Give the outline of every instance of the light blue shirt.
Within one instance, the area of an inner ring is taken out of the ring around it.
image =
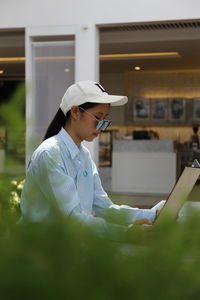
[[[152,221],[155,219],[155,211],[144,209],[133,208],[123,205],[114,205],[102,187],[98,172],[95,164],[91,158],[88,149],[81,144],[80,147],[76,145],[68,133],[62,128],[58,134],[44,141],[35,151],[32,156],[30,164],[27,173],[21,199],[21,210],[24,217],[31,221],[40,221],[50,217],[52,215],[55,208],[67,216],[74,216],[83,222],[94,226],[98,232],[103,234],[110,230],[114,236],[116,232],[123,234],[128,229],[127,225],[131,224],[136,220],[140,218],[147,218]],[[112,221],[105,221],[110,214],[110,212],[120,218],[123,224],[112,224]]]

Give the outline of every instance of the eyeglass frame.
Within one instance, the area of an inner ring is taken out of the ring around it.
[[[80,106],[78,107],[89,115],[93,117],[97,122],[98,120],[98,123],[96,127],[97,130],[101,129],[103,131],[108,128],[108,126],[111,124],[111,120],[109,120],[105,119],[101,120],[97,118],[92,114],[88,112],[88,111],[84,109]]]

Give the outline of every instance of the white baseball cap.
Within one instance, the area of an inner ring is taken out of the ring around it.
[[[128,100],[129,99],[125,96],[109,95],[103,87],[98,83],[90,80],[85,80],[87,81],[80,81],[70,86],[65,93],[62,99],[60,106],[61,109],[65,115],[70,110],[72,106],[78,106],[87,102],[96,103],[101,103],[99,104],[107,103],[111,104],[113,106],[118,106],[126,104]]]

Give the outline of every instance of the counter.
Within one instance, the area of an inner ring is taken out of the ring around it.
[[[176,181],[176,153],[174,152],[172,140],[121,140],[113,142],[112,164],[111,175],[111,192],[143,194],[169,194],[171,191]]]

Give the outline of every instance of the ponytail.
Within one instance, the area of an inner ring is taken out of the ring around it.
[[[57,112],[49,126],[47,130],[43,139],[43,141],[59,133],[59,132],[63,126],[64,126],[70,115],[70,111],[67,112],[67,115],[64,115],[64,114],[60,108],[59,108]]]

